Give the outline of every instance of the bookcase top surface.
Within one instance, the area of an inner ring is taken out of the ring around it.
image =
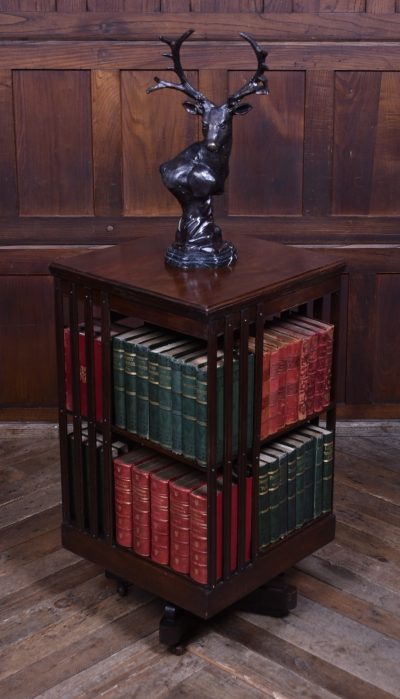
[[[345,265],[342,260],[333,258],[302,248],[296,248],[246,235],[228,236],[238,248],[238,261],[232,267],[219,269],[183,271],[164,264],[164,254],[172,236],[163,234],[134,240],[104,249],[86,252],[51,264],[49,269],[57,276],[107,289],[112,292],[130,296],[132,292],[144,300],[159,299],[180,307],[190,307],[205,315],[253,300],[262,300],[263,297],[286,292],[300,284],[313,282],[341,271]]]

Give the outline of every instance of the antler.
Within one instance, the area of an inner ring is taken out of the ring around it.
[[[267,55],[267,51],[263,50],[253,38],[245,33],[241,32],[240,36],[250,43],[257,57],[257,69],[251,79],[236,92],[228,98],[227,102],[230,107],[234,106],[244,97],[251,94],[268,94],[268,83],[267,79],[263,74],[268,68],[264,62]]]
[[[161,35],[160,40],[168,45],[171,49],[171,53],[165,53],[164,56],[173,60],[173,67],[169,67],[168,70],[174,71],[180,80],[180,83],[169,82],[161,79],[157,76],[153,77],[157,85],[147,88],[147,94],[159,89],[166,88],[176,89],[183,92],[197,102],[203,103],[208,102],[207,98],[199,91],[191,85],[182,67],[180,59],[180,50],[183,43],[195,30],[189,29],[176,40],[171,40]]]

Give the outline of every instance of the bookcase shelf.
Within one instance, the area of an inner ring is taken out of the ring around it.
[[[248,236],[238,237],[233,241],[239,250],[238,264],[229,269],[184,272],[164,265],[163,252],[169,241],[166,236],[155,236],[76,256],[52,264],[50,268],[55,278],[55,288],[61,469],[62,485],[63,545],[70,550],[102,566],[117,578],[136,584],[167,600],[169,604],[205,619],[247,596],[332,539],[334,535],[335,519],[331,509],[261,550],[259,543],[259,451],[289,430],[281,430],[261,441],[263,337],[266,320],[294,309],[335,325],[331,401],[324,412],[328,429],[334,431],[335,417],[335,384],[338,338],[340,279],[345,264],[302,249],[295,249]],[[132,316],[163,329],[206,341],[207,371],[207,462],[205,467],[113,424],[112,337],[113,321],[122,316]],[[116,544],[114,514],[113,442],[123,439],[131,445],[138,443],[201,471],[207,482],[207,584],[200,584],[188,576]],[[220,464],[217,455],[217,352],[223,348],[223,458]],[[226,409],[234,400],[232,382],[235,349],[238,363],[238,449],[235,457],[232,448],[233,421],[231,410]],[[232,484],[234,475],[237,479],[237,567],[231,571],[231,540]],[[222,475],[222,576],[217,575],[217,484]],[[249,502],[246,496],[246,474],[250,469],[252,478],[251,513],[251,557],[246,561],[244,529]],[[80,355],[82,349],[79,329],[82,322],[85,328],[83,346],[85,354],[87,390],[85,416],[81,414]],[[66,404],[65,326],[70,332],[72,405]],[[248,344],[250,334],[255,337],[254,390],[249,394]],[[290,425],[290,430],[305,424],[318,422],[319,413],[311,413],[306,419]],[[101,340],[101,366],[94,352],[94,338],[99,331]],[[102,469],[99,473],[96,447],[101,438]],[[84,428],[87,456],[84,464],[81,445]],[[248,421],[248,401],[252,408],[251,433]],[[101,395],[101,421],[98,414],[99,391]],[[73,430],[73,447],[67,433]],[[253,434],[250,447],[247,434]]]

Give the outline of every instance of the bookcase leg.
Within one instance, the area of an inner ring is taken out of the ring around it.
[[[261,586],[250,594],[238,602],[236,606],[239,610],[275,617],[283,617],[289,614],[289,612],[295,608],[297,604],[297,589],[286,582],[284,575],[282,575]]]
[[[194,619],[193,615],[178,607],[167,602],[164,607],[164,614],[160,621],[159,630],[159,642],[168,646],[175,654],[180,655],[184,652],[184,648],[181,642],[187,632],[194,623]]]
[[[105,575],[106,579],[115,580],[117,587],[117,591],[118,595],[122,596],[126,596],[128,592],[129,586],[130,588],[130,583],[122,578],[106,570]]]

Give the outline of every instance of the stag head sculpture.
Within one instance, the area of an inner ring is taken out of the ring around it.
[[[163,183],[180,203],[182,210],[174,243],[168,247],[165,258],[167,263],[182,269],[225,267],[235,263],[238,252],[233,244],[223,240],[220,227],[213,221],[212,196],[223,193],[225,181],[229,172],[229,160],[232,144],[232,121],[234,116],[244,115],[252,109],[252,105],[241,102],[244,97],[253,94],[268,95],[267,80],[263,73],[268,69],[264,62],[267,54],[251,37],[244,33],[239,34],[253,47],[257,61],[257,68],[250,80],[234,93],[222,105],[217,106],[198,90],[191,85],[181,65],[180,50],[183,43],[195,31],[191,29],[175,40],[159,37],[170,48],[170,52],[163,55],[173,60],[173,66],[168,69],[176,73],[180,82],[171,82],[155,77],[155,84],[147,90],[148,94],[164,87],[180,91],[192,100],[183,102],[183,106],[189,114],[202,117],[203,140],[192,144],[172,159],[159,167]]]

